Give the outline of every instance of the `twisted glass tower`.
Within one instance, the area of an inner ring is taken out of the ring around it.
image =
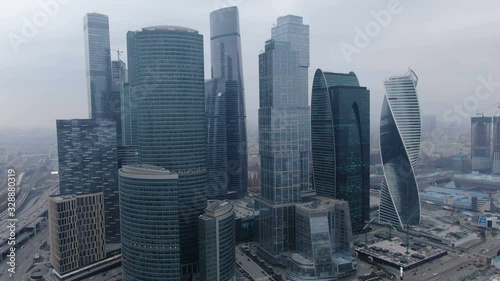
[[[411,68],[406,75],[391,77],[384,81],[386,92],[382,108],[380,130],[380,150],[384,173],[384,178],[381,189],[380,221],[390,223],[395,226],[403,228],[408,225],[420,225],[420,203],[418,189],[414,171],[419,156],[421,136],[421,122],[419,105],[416,90],[418,78]]]
[[[244,90],[239,21],[238,7],[228,7],[214,11],[210,15],[211,81],[207,83],[206,92],[207,106],[208,142],[208,190],[207,194],[210,198],[239,197],[246,195],[248,185],[247,166],[247,146],[246,123]]]

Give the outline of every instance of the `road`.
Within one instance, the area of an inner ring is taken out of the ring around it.
[[[271,280],[268,274],[258,265],[249,257],[239,249],[239,245],[236,248],[236,260],[247,273],[256,281],[266,281]]]
[[[17,246],[15,251],[16,257],[16,272],[9,278],[7,267],[6,260],[3,260],[0,264],[0,280],[19,281],[23,281],[23,275],[27,273],[28,269],[30,268],[33,263],[33,258],[37,253],[44,257],[44,262],[48,262],[48,252],[44,251],[40,252],[39,248],[43,243],[47,241],[48,237],[48,229],[45,225],[37,234],[29,240],[22,246]]]
[[[37,198],[34,198],[25,203],[27,204],[20,213],[16,213],[16,217],[18,220],[16,226],[16,228],[18,231],[27,225],[32,223],[46,211],[48,207],[47,203],[47,199],[50,194],[56,192],[58,185],[54,184],[45,189],[42,195]],[[9,230],[7,228],[8,220],[3,220],[0,224],[0,245],[3,245],[9,234]]]

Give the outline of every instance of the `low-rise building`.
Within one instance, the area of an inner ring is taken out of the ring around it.
[[[104,215],[104,203],[103,192],[80,195],[57,195],[49,197],[48,204],[49,227],[50,259],[51,265],[59,276],[104,259],[106,255]]]
[[[357,268],[357,259],[353,250],[352,235],[349,206],[346,201],[321,197],[315,197],[315,200],[307,203],[297,204],[295,208],[296,240],[296,249],[289,259],[287,271],[288,278],[293,281],[306,280],[328,280],[352,274]]]

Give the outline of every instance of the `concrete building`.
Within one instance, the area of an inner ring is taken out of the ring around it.
[[[322,197],[316,197],[314,201],[296,205],[295,209],[296,215],[296,248],[295,253],[291,255],[287,269],[287,273],[288,279],[293,281],[312,280],[330,280],[349,275],[356,271],[357,267],[357,259],[354,252],[352,238],[351,222],[348,203],[344,201]]]
[[[199,225],[200,269],[200,277],[201,281],[209,281],[213,280],[224,281],[235,281],[235,265],[236,261],[235,254],[235,241],[236,237],[235,232],[235,208],[233,204],[227,201],[215,201],[208,201],[208,206],[205,210],[205,213],[199,217],[198,221]]]
[[[78,119],[74,120],[56,120],[58,159],[59,189],[61,195],[86,194],[102,192],[104,197],[104,204],[106,235],[106,245],[109,252],[119,249],[120,245],[120,221],[118,184],[117,180],[118,162],[116,138],[116,126],[115,121],[86,119]]]
[[[101,260],[106,257],[104,217],[104,196],[102,192],[97,193],[78,195],[56,195],[49,197],[48,204],[49,227],[50,263],[59,276]]]

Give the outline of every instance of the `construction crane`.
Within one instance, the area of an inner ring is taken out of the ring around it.
[[[380,224],[385,225],[389,227],[389,240],[393,239],[392,238],[392,230],[397,231],[391,223],[387,222],[379,222]]]
[[[376,218],[373,218],[369,221],[365,221],[365,223],[367,223],[362,229],[362,230],[366,230],[365,235],[365,248],[367,247],[368,243],[367,244],[368,233],[370,225],[375,219]]]
[[[120,55],[123,54],[123,53],[124,52],[119,49],[113,49],[113,51],[116,51],[117,55],[117,59],[120,60]]]

